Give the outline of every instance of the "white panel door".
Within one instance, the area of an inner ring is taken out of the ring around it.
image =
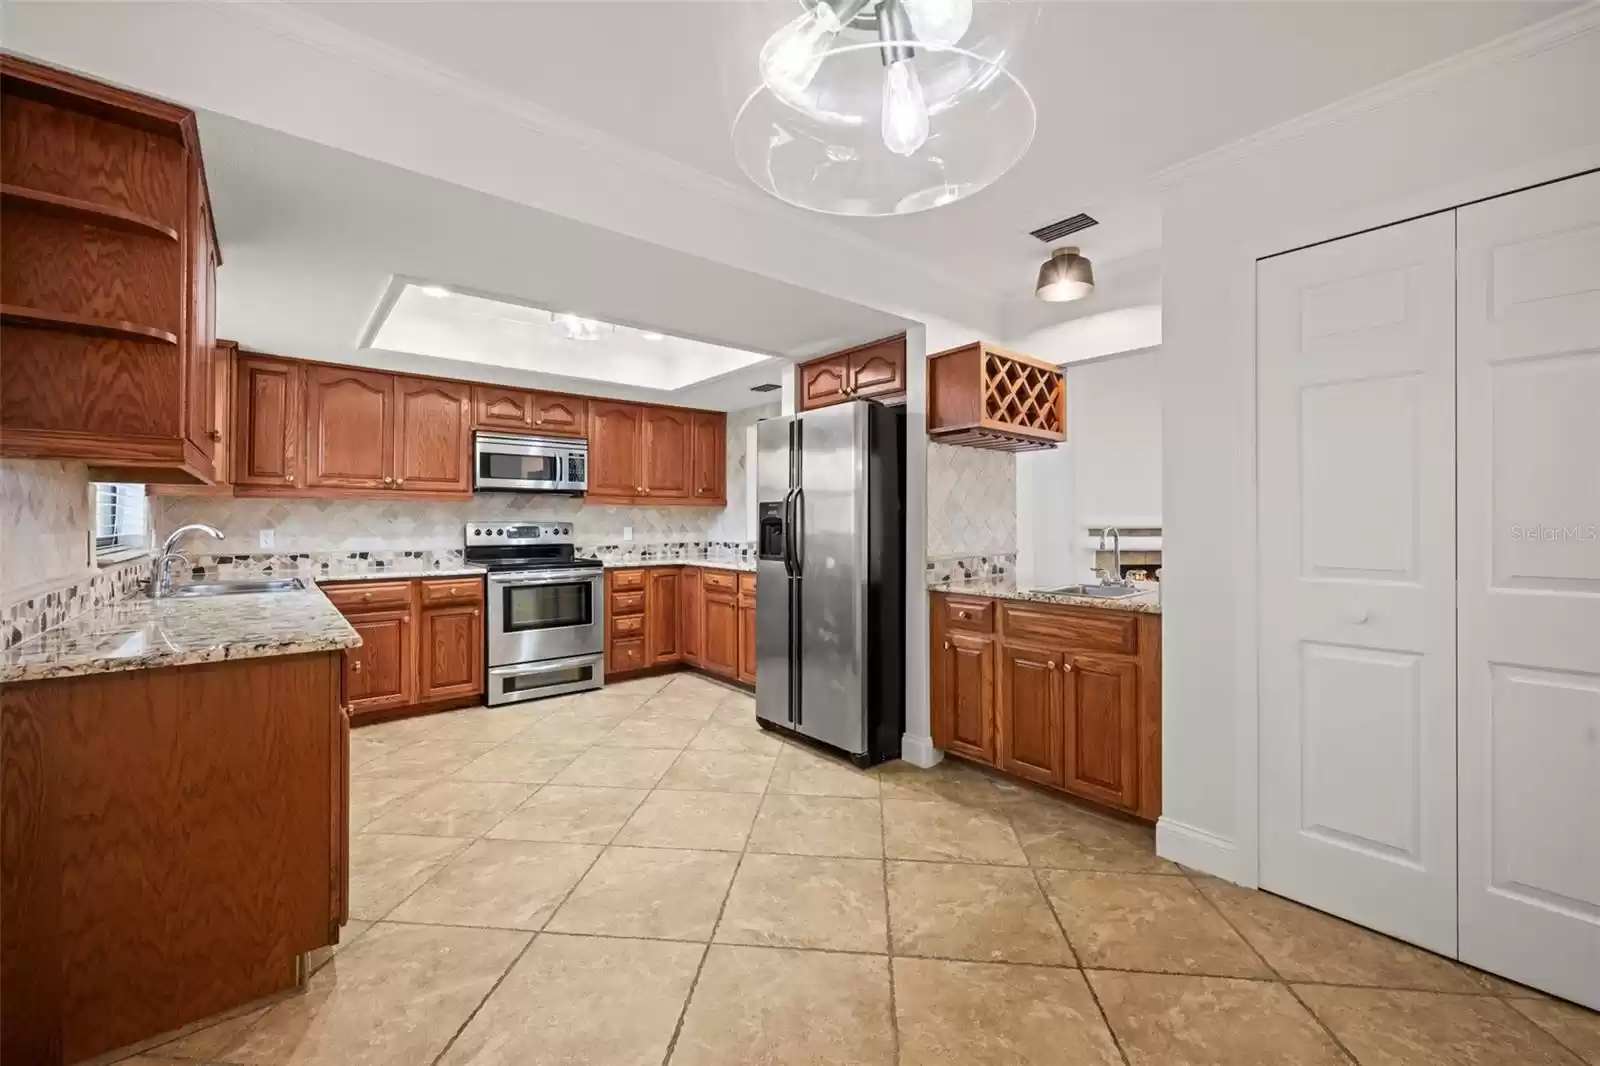
[[[1258,537],[1260,548],[1260,881],[1263,888],[1447,955],[1456,952],[1454,221],[1441,214],[1265,260],[1258,265]]]
[[[1467,962],[1600,1009],[1600,175],[1593,174],[1471,206],[1458,211],[1460,606],[1460,957]]]

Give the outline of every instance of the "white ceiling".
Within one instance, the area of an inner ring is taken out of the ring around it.
[[[454,359],[360,349],[359,344],[397,274],[713,344],[783,357],[806,356],[902,331],[906,322],[890,315],[621,235],[227,117],[201,112],[199,128],[224,258],[218,281],[218,334],[258,351],[729,410],[771,401],[771,394],[751,393],[750,385],[778,382],[789,361],[767,360],[685,388],[670,376],[631,388],[595,382],[592,369],[558,373],[559,360],[584,357],[553,345],[549,359],[507,367],[458,349]],[[700,358],[669,337],[656,357],[667,362]]]
[[[1384,2],[1263,2],[1045,2],[1016,67],[1040,110],[1037,137],[1021,164],[988,190],[962,203],[909,217],[837,221],[861,235],[938,263],[973,289],[1002,300],[1026,298],[1044,249],[1028,231],[1084,210],[1102,224],[1072,239],[1101,264],[1159,247],[1160,216],[1150,174],[1557,13],[1571,2]],[[423,3],[323,0],[292,5],[423,60],[728,181],[750,186],[733,159],[729,135],[731,110],[754,76],[753,54],[728,53],[749,38],[752,18],[774,27],[794,15],[795,0],[752,3],[654,2]]]

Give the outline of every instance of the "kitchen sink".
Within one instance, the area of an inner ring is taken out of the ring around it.
[[[1123,586],[1081,585],[1072,585],[1053,589],[1042,590],[1050,594],[1057,594],[1116,599],[1139,595],[1143,590]]]
[[[169,592],[172,598],[210,597],[243,594],[299,591],[307,587],[301,578],[272,579],[218,582],[199,582],[176,586]]]

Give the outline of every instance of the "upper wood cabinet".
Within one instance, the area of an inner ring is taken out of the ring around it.
[[[472,420],[470,387],[462,383],[428,378],[398,377],[394,383],[394,487],[401,490],[470,493],[472,486]]]
[[[797,367],[797,392],[800,410],[810,410],[853,399],[874,398],[882,400],[903,397],[906,387],[906,339],[904,334],[872,342],[806,362]]]
[[[692,461],[691,478],[692,496],[698,501],[725,502],[727,462],[726,449],[726,416],[720,413],[698,412],[693,415],[691,457]]]
[[[525,432],[539,435],[584,437],[587,433],[587,402],[580,397],[491,386],[477,385],[473,389],[475,428],[513,432]]]
[[[928,436],[943,443],[1015,452],[1050,449],[1066,439],[1066,407],[1065,378],[1059,369],[1046,362],[980,342],[928,356]]]
[[[636,404],[604,401],[590,401],[589,406],[589,477],[588,492],[591,497],[620,497],[629,499],[642,494],[644,485],[642,472],[643,408]]]
[[[5,55],[0,60],[0,204],[4,230],[0,256],[0,455],[84,460],[96,479],[206,485],[217,477],[214,454],[221,427],[214,394],[214,269],[218,261],[194,115],[187,109]]]
[[[643,452],[640,463],[644,472],[642,492],[646,496],[652,498],[680,499],[690,496],[692,415],[689,411],[670,408],[648,407],[644,410]]]
[[[381,489],[394,485],[393,467],[395,379],[388,374],[345,367],[313,365],[308,370],[305,383],[307,431],[306,482],[309,487]]]
[[[294,361],[243,353],[237,357],[234,370],[234,416],[232,480],[235,485],[249,486],[294,487],[302,478],[301,448],[304,426],[301,408],[304,364]]]

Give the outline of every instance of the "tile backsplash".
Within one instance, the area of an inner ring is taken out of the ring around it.
[[[96,574],[89,547],[93,524],[93,513],[87,468],[81,463],[50,460],[6,460],[0,460],[0,609],[43,592],[57,590]]]
[[[958,557],[1014,555],[1017,551],[1016,490],[1016,460],[1012,453],[929,442],[927,458],[927,553],[930,560]]]

